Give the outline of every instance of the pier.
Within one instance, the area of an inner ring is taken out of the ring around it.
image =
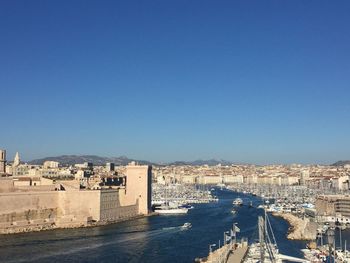
[[[239,247],[234,250],[231,251],[228,257],[227,262],[228,263],[236,263],[243,262],[244,259],[248,251],[248,246],[241,246],[243,247]]]
[[[218,249],[214,251],[209,253],[208,257],[197,260],[194,262],[213,263],[236,263],[243,262],[244,259],[248,251],[248,244],[247,239],[243,239],[239,242],[235,242],[227,244]]]

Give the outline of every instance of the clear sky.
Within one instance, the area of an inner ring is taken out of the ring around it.
[[[0,5],[0,94],[1,103],[0,148],[8,149],[8,159],[12,159],[15,152],[19,150],[24,160],[64,154],[93,154],[105,156],[125,155],[131,158],[162,161],[220,158],[232,161],[256,163],[329,163],[350,157],[350,1],[296,0],[278,1],[259,0],[223,1],[206,0],[108,1],[53,1],[1,0]]]

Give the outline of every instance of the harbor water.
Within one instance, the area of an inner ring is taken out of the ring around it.
[[[231,228],[233,222],[237,222],[241,231],[237,237],[247,237],[251,243],[258,237],[257,222],[257,217],[262,214],[261,209],[255,208],[262,202],[259,198],[225,190],[215,189],[215,195],[219,196],[219,201],[207,204],[197,204],[185,215],[154,216],[142,218],[111,225],[90,228],[68,229],[0,236],[0,262],[108,262],[193,262],[196,257],[204,257],[208,255],[209,244],[222,244],[224,232]],[[270,217],[275,236],[281,253],[302,258],[301,248],[305,248],[306,242],[298,241],[290,241],[285,238],[289,225],[283,219]],[[245,205],[237,208],[237,214],[230,213],[233,208],[232,201],[238,197],[242,198]],[[186,222],[192,223],[192,228],[188,229],[180,228]],[[253,207],[248,206],[252,200]]]

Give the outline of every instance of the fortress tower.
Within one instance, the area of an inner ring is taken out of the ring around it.
[[[139,214],[148,214],[151,210],[151,195],[152,173],[152,167],[147,165],[137,165],[133,162],[126,166],[126,177],[127,175],[126,184],[126,192],[127,198],[130,203],[134,203],[138,200],[139,208]]]
[[[0,148],[0,174],[5,174],[6,170],[6,152],[5,150],[1,150]]]

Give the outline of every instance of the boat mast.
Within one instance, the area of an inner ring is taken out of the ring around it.
[[[260,252],[260,262],[263,263],[264,263],[265,253],[265,225],[264,218],[261,216],[259,216],[258,220],[259,234]]]
[[[348,254],[347,245],[347,241],[345,238],[344,252],[347,257],[349,253]]]
[[[341,226],[339,226],[339,232],[340,246],[341,251],[342,249],[342,233]]]

